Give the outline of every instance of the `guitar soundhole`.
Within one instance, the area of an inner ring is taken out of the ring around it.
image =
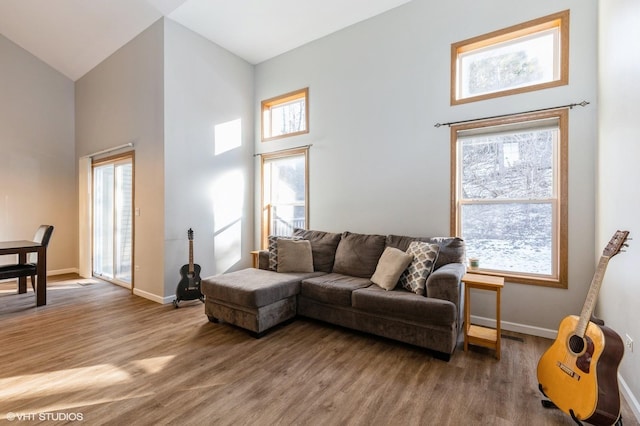
[[[569,347],[571,351],[575,354],[582,354],[585,348],[585,344],[584,339],[576,335],[572,335],[569,340]]]

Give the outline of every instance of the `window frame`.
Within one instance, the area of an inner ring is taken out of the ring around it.
[[[300,89],[261,101],[261,141],[265,142],[309,133],[309,89],[307,86],[306,88]],[[266,123],[265,122],[265,117],[268,112],[269,118],[269,123],[271,120],[271,110],[275,107],[298,100],[300,99],[304,99],[305,105],[304,109],[305,111],[305,128],[304,130],[272,136],[272,132],[269,132],[269,136],[265,136]]]
[[[261,240],[261,248],[265,250],[268,246],[268,237],[270,233],[271,215],[271,202],[265,199],[265,162],[275,160],[292,157],[300,156],[304,156],[305,171],[304,176],[305,182],[304,186],[305,198],[304,208],[305,212],[305,229],[309,229],[309,146],[305,147],[288,149],[271,153],[265,153],[260,155],[261,159],[260,168],[260,191],[261,200],[260,204],[261,208],[260,220]]]
[[[568,284],[568,108],[564,108],[550,111],[520,114],[501,118],[482,120],[451,126],[451,218],[450,227],[451,235],[461,235],[461,204],[460,190],[459,149],[458,132],[497,126],[537,121],[556,118],[558,122],[559,137],[557,151],[557,157],[554,162],[556,166],[557,182],[556,194],[557,221],[554,225],[553,236],[554,256],[557,263],[557,270],[550,275],[542,275],[483,269],[482,266],[473,273],[496,275],[504,277],[509,282],[560,288],[567,288]]]
[[[544,89],[568,84],[569,78],[569,28],[570,10],[566,10],[492,32],[451,44],[451,81],[450,104],[455,105]],[[483,49],[520,38],[530,36],[537,33],[546,31],[553,28],[558,28],[560,40],[559,45],[559,78],[549,82],[535,84],[462,98],[457,97],[460,82],[459,57],[460,53],[467,53],[471,51]]]

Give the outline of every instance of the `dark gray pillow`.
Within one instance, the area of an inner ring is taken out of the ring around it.
[[[277,272],[314,272],[311,245],[308,240],[277,239]]]
[[[341,234],[321,231],[299,229],[295,229],[293,235],[310,241],[313,257],[314,270],[328,273],[332,271],[337,247],[341,238]]]
[[[382,235],[349,233],[351,232],[344,232],[340,241],[337,247],[333,272],[346,275],[363,278],[370,278],[374,273],[379,260],[385,248],[386,237]]]

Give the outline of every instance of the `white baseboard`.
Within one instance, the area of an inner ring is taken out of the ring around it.
[[[136,288],[134,288],[133,293],[133,294],[161,304],[167,304],[172,303],[175,298],[175,296],[162,297]]]
[[[164,301],[161,303],[166,304],[172,304],[176,297],[177,296],[173,295],[172,296],[164,297],[162,300]]]
[[[555,339],[557,335],[557,330],[547,329],[523,324],[501,321],[501,329],[545,338]],[[496,323],[495,319],[475,316],[471,315],[471,319],[472,323],[488,327],[495,327]]]
[[[620,390],[622,395],[625,399],[629,405],[637,421],[640,422],[640,403],[626,383],[622,376],[618,373],[618,378],[620,386]]]
[[[47,276],[52,276],[68,274],[74,273],[78,274],[78,268],[65,268],[67,269],[51,270],[47,271]]]

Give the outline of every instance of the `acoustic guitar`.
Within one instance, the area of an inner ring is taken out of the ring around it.
[[[202,294],[200,289],[201,281],[200,275],[201,269],[200,265],[194,264],[193,257],[193,231],[190,227],[187,234],[189,243],[189,263],[182,266],[180,270],[181,279],[176,289],[176,299],[172,302],[177,309],[181,300],[193,300],[198,299],[204,302],[204,297]]]
[[[557,408],[570,415],[578,424],[583,421],[596,425],[610,425],[620,422],[620,398],[617,377],[618,368],[624,352],[624,345],[619,335],[606,326],[591,321],[593,310],[609,260],[618,253],[625,244],[629,231],[617,231],[605,248],[599,262],[580,316],[570,315],[563,319],[559,326],[557,338],[548,350],[540,358],[537,369],[537,376],[540,389]]]

